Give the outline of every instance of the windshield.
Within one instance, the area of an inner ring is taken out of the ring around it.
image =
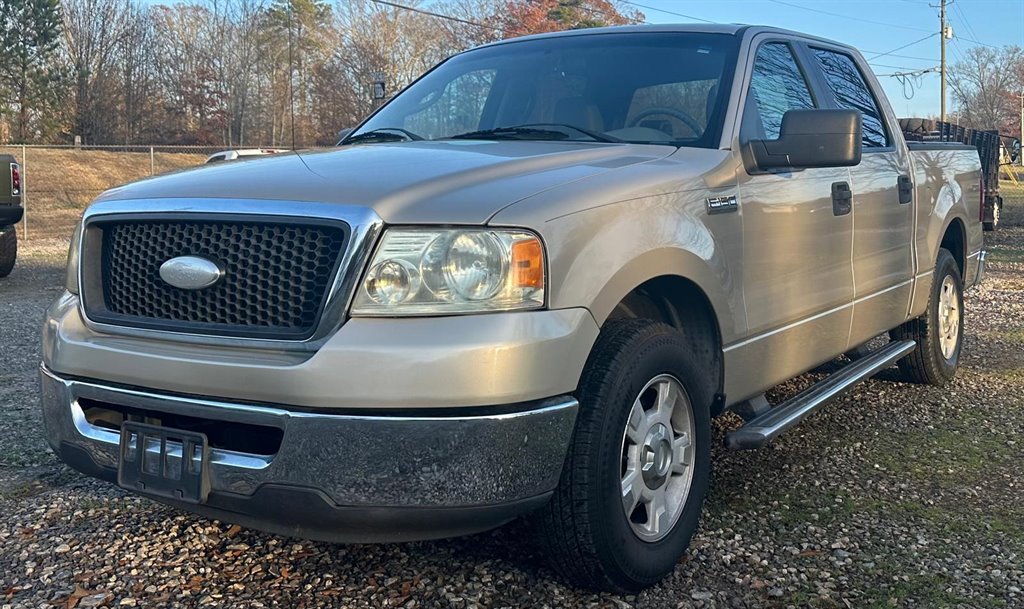
[[[728,86],[735,61],[737,38],[731,35],[687,33],[621,33],[542,38],[475,49],[449,59],[411,85],[344,140],[345,144],[461,138],[651,143],[680,146],[717,147]]]

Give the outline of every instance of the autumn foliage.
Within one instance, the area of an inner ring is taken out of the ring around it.
[[[382,76],[389,96],[444,59],[467,48],[511,36],[559,30],[643,22],[643,15],[616,0],[237,0],[0,0],[0,57],[10,61],[0,62],[0,140],[34,143],[71,143],[78,137],[85,144],[167,144],[276,147],[335,143],[339,130],[359,123],[380,102],[373,97],[373,83]]]
[[[644,15],[634,10],[624,10],[609,0],[506,0],[495,17],[496,24],[509,35],[524,35],[574,29],[643,23]]]

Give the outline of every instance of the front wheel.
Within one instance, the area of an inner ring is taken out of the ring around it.
[[[597,590],[634,591],[652,585],[669,573],[683,556],[697,525],[710,478],[710,405],[714,396],[693,352],[679,331],[660,322],[632,319],[609,322],[602,331],[582,377],[578,393],[580,411],[558,488],[548,506],[539,515],[539,530],[555,571],[576,585]]]
[[[958,366],[963,337],[963,285],[958,267],[951,253],[941,248],[938,257],[927,311],[923,316],[907,322],[891,331],[891,338],[895,340],[913,339],[918,343],[916,349],[898,362],[902,374],[911,382],[944,386],[954,377]]]
[[[13,270],[17,256],[17,232],[14,226],[0,227],[0,278],[8,276]]]

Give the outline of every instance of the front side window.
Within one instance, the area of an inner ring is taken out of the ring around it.
[[[764,139],[775,139],[779,137],[783,116],[789,110],[813,109],[815,105],[806,81],[788,45],[784,43],[766,43],[758,49],[754,63],[748,99],[748,105],[752,99],[756,108]]]
[[[676,33],[657,32],[574,35],[512,42],[471,50],[447,60],[397,96],[342,143],[350,144],[371,142],[452,139],[512,139],[622,142],[708,147],[718,146],[738,45],[738,38],[732,34]]]
[[[814,48],[813,53],[817,60],[839,107],[848,110],[856,110],[862,113],[863,132],[862,145],[866,148],[888,146],[888,138],[882,114],[860,71],[851,57],[845,54],[824,49]]]

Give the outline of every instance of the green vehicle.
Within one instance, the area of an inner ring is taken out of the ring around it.
[[[0,278],[6,277],[13,269],[17,255],[17,235],[15,227],[25,213],[21,203],[22,184],[20,167],[14,157],[10,155],[0,155]]]

